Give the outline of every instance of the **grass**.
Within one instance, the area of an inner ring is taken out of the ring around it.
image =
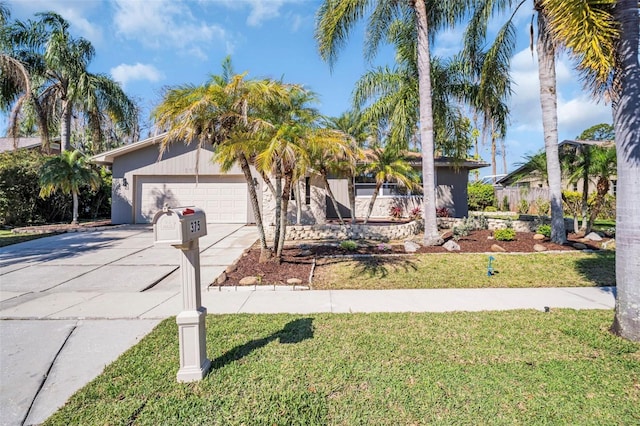
[[[0,247],[4,247],[10,245],[28,241],[44,237],[51,236],[53,233],[46,233],[24,234],[15,234],[8,230],[0,230]]]
[[[173,318],[162,322],[154,331],[107,368],[104,373],[73,396],[64,407],[47,420],[46,425],[91,424],[127,425],[299,425],[516,424],[640,424],[640,346],[609,334],[613,311],[552,310],[549,314],[535,311],[429,314],[325,314],[309,316],[277,315],[207,316],[207,352],[213,360],[213,371],[201,382],[180,385],[174,380],[178,367],[177,328]]]
[[[577,252],[545,254],[493,254],[493,266],[495,275],[488,277],[487,272],[489,256],[481,254],[425,254],[403,257],[385,257],[381,256],[360,258],[330,259],[319,261],[314,273],[313,289],[412,289],[435,288],[508,288],[547,287],[615,286],[615,252],[604,251],[596,253],[581,253]]]

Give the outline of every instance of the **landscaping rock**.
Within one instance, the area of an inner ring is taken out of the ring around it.
[[[602,244],[602,249],[611,250],[615,250],[616,246],[615,239],[612,239],[603,243]]]
[[[497,244],[493,244],[491,247],[491,251],[496,252],[506,252],[506,249]]]
[[[312,256],[312,251],[308,249],[304,249],[296,256],[301,257],[305,257]]]
[[[597,233],[596,232],[592,232],[590,233],[584,237],[584,239],[592,241],[602,241],[602,237]]]
[[[533,237],[534,240],[536,240],[540,241],[545,239],[546,237],[544,235],[540,234],[535,234]]]
[[[303,281],[298,278],[290,278],[285,282],[290,285],[300,285],[302,282]]]
[[[547,251],[547,249],[544,245],[538,244],[534,244],[533,249],[535,250],[533,251],[540,252]]]
[[[582,243],[577,242],[572,244],[572,246],[576,249],[583,250],[587,248],[587,246],[586,245]]]
[[[298,248],[304,251],[305,250],[310,250],[311,246],[311,245],[304,243],[298,245]]]
[[[227,280],[227,274],[224,272],[222,272],[218,278],[217,277],[216,284],[221,285]]]
[[[235,262],[231,263],[233,264],[228,265],[226,269],[225,270],[226,273],[229,274],[237,270],[237,263]]]
[[[446,250],[451,251],[460,251],[460,247],[455,241],[451,240],[448,240],[443,246]]]
[[[240,278],[239,284],[242,285],[256,285],[258,282],[258,278],[254,276],[248,276],[241,279]]]
[[[414,253],[418,250],[420,249],[420,245],[413,241],[408,240],[404,242],[404,248],[405,252],[410,253]]]

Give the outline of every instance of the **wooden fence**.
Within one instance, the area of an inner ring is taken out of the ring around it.
[[[496,202],[501,209],[504,208],[504,199],[507,198],[510,212],[511,211],[517,212],[521,202],[523,199],[527,201],[529,208],[529,212],[520,212],[523,213],[533,213],[537,214],[536,208],[536,204],[550,200],[549,199],[549,188],[496,188],[495,190]]]

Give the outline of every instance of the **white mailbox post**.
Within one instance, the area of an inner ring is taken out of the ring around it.
[[[205,326],[206,308],[201,305],[201,286],[200,271],[199,238],[207,234],[205,213],[200,209],[192,207],[171,209],[166,206],[153,218],[154,238],[155,244],[169,244],[181,250],[182,302],[183,308],[176,320],[179,328],[180,366],[177,376],[178,382],[189,382],[201,380],[209,371],[211,363],[206,354]]]

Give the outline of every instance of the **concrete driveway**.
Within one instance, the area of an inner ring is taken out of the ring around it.
[[[77,390],[102,372],[104,368],[153,329],[161,319],[178,314],[181,310],[180,252],[175,247],[154,247],[152,227],[148,226],[124,226],[102,231],[68,233],[34,240],[0,249],[0,425],[28,425],[41,423],[66,401]],[[257,238],[256,228],[239,225],[216,225],[208,224],[208,235],[200,239],[201,261],[201,284],[204,289]]]
[[[171,298],[178,297],[180,292],[179,250],[169,246],[154,246],[152,228],[148,226],[125,226],[108,230],[93,232],[70,233],[34,240],[0,249],[0,319],[143,318],[152,309]],[[201,281],[203,288],[213,282],[227,266],[258,238],[255,228],[235,224],[216,225],[208,224],[208,235],[200,239],[201,263]],[[175,311],[155,318],[178,314],[180,306]]]

